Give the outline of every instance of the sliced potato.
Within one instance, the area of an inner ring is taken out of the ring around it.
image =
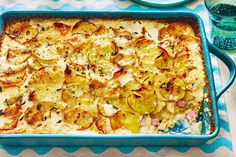
[[[3,110],[1,110],[1,114],[0,118],[2,122],[0,124],[3,123],[3,125],[0,125],[0,131],[13,130],[15,128],[16,128],[19,118],[21,114],[21,104],[18,102],[17,102],[13,104],[7,104],[10,106],[8,106]]]
[[[60,33],[63,37],[68,31],[69,31],[71,27],[66,24],[59,22],[54,22],[53,25]]]
[[[126,90],[128,90],[133,91],[138,90],[142,88],[142,84],[136,80],[131,80],[125,84],[123,88]]]
[[[117,112],[112,118],[111,116],[110,123],[113,130],[116,130],[123,127],[129,130],[133,133],[138,133],[140,129],[140,123],[139,116],[133,113],[127,112]]]
[[[89,86],[90,92],[95,96],[99,96],[103,97],[104,93],[104,89],[106,88],[106,84],[104,83],[102,83],[97,80],[91,80]]]
[[[159,72],[159,74],[154,76],[153,79],[153,83],[151,84],[155,84],[153,85],[157,86],[161,84],[167,80],[169,78],[177,77],[175,76],[175,72],[171,70],[167,69],[163,69],[162,69],[160,74]]]
[[[94,23],[87,21],[80,21],[78,22],[74,25],[72,29],[72,33],[88,34],[92,34],[94,32],[98,29],[96,25]]]
[[[59,101],[61,97],[61,91],[64,80],[64,67],[54,66],[50,67],[44,67],[40,69],[34,73],[33,74],[29,81],[29,89],[30,91],[35,93],[33,100],[44,101]]]
[[[99,82],[103,82],[111,80],[113,78],[114,74],[118,68],[116,68],[114,64],[113,65],[110,61],[106,60],[104,60],[100,59],[102,60],[95,62],[97,63],[92,63],[91,70],[90,69],[89,74],[90,78],[96,80],[94,79],[101,81]]]
[[[179,57],[184,54],[192,53],[196,52],[200,52],[200,44],[199,44],[200,42],[198,38],[189,36],[183,36],[178,42],[174,49],[174,50],[177,54],[176,53],[176,57]]]
[[[173,70],[162,70],[162,73],[159,74],[152,77],[149,81],[151,85],[154,85],[154,88],[156,92],[157,98],[164,101],[168,100],[172,100],[176,101],[183,98],[185,94],[185,83],[179,78],[176,75]]]
[[[166,50],[160,47],[158,48],[160,48],[162,53],[161,54],[161,55],[155,58],[155,66],[159,69],[172,69],[172,60],[169,56]]]
[[[133,69],[132,74],[133,76],[138,82],[143,83],[146,79],[152,75],[154,71],[158,71],[154,69],[156,69],[155,66],[151,65],[146,65],[144,66],[133,66],[132,71]]]
[[[73,83],[77,83],[73,81],[73,77],[76,76],[81,76],[86,77],[86,68],[87,67],[76,64],[71,63],[68,65],[66,65],[65,73],[65,77],[67,77],[67,79],[66,79],[69,84],[69,82]]]
[[[5,103],[3,102],[13,97],[18,97],[20,96],[20,92],[19,87],[8,87],[4,88],[2,85],[0,88],[1,88],[0,97],[0,104],[1,104]],[[0,106],[0,109],[2,109],[1,107],[3,106]]]
[[[159,30],[158,39],[161,40],[169,36],[178,37],[182,37],[183,35],[187,35],[194,36],[195,34],[193,29],[192,26],[186,23],[179,22],[175,22],[170,24],[169,23],[168,27],[163,27],[163,28]]]
[[[103,83],[97,80],[91,80],[90,83],[89,87],[90,89],[91,94],[92,94],[97,97],[98,95],[98,97],[109,98],[118,98],[120,95],[120,89],[119,85],[120,87],[119,81],[118,81],[114,79],[115,80],[111,80]]]
[[[137,54],[139,58],[139,61],[143,64],[154,64],[155,59],[161,55],[163,50],[164,49],[162,49],[155,44],[151,44],[143,48],[139,49],[138,48]]]
[[[129,31],[121,29],[115,29],[113,28],[112,30],[116,37],[117,36],[118,36],[122,38],[127,38],[125,39],[131,40],[132,39],[132,35]]]
[[[11,87],[18,86],[24,83],[24,82],[26,78],[25,75],[26,77],[26,71],[24,70],[14,73],[8,74],[4,74],[6,75],[0,77],[0,85],[3,87]]]
[[[110,38],[106,37],[102,37],[102,38],[95,39],[92,43],[91,48],[90,46],[91,51],[88,55],[88,56],[90,63],[95,63],[101,60],[105,60],[110,61],[111,55],[115,54],[117,51],[115,43]]]
[[[175,112],[175,108],[176,104],[175,102],[167,102],[166,105],[167,112],[168,110],[170,113],[174,113]]]
[[[83,37],[76,35],[78,36],[74,37],[73,41],[68,40],[70,41],[69,42],[74,48],[73,54],[69,55],[69,60],[74,64],[78,64],[82,66],[87,66],[89,63],[88,54],[90,54],[92,50],[91,51],[92,47],[92,44],[94,40],[95,39],[90,38],[89,40],[84,40],[84,37]]]
[[[175,56],[177,52],[175,51],[174,50],[175,45],[175,41],[173,41],[169,39],[168,39],[166,40],[165,40],[160,43],[160,47],[165,50],[170,58],[175,58]]]
[[[136,49],[141,49],[146,48],[146,47],[154,42],[153,40],[147,39],[143,36],[135,38],[131,41],[131,44],[132,46],[138,48]]]
[[[156,114],[161,112],[166,105],[166,102],[161,100],[158,100],[157,103],[155,110],[151,113],[154,114]]]
[[[66,38],[66,41],[72,45],[75,49],[80,49],[82,45],[83,45],[88,41],[85,35],[83,34],[73,34],[69,36]]]
[[[95,124],[98,130],[102,131],[103,134],[111,133],[112,131],[110,123],[110,119],[102,116],[100,115],[99,115],[96,120]]]
[[[79,108],[74,108],[68,107],[66,108],[62,111],[64,116],[64,120],[67,124],[68,123],[72,124],[77,125],[79,131],[80,130],[84,130],[90,128],[96,119],[90,112],[84,110]]]
[[[114,101],[111,99],[102,99],[98,102],[97,106],[99,111],[103,116],[107,117],[111,117],[115,115],[119,110],[119,100]]]
[[[110,119],[111,128],[114,130],[116,130],[122,127],[123,125],[121,121],[124,117],[126,115],[120,111],[118,112],[112,117]]]
[[[169,78],[159,86],[159,90],[163,97],[164,97],[168,100],[172,100],[177,101],[183,98],[185,94],[185,85],[183,81],[181,79],[177,78]]]
[[[137,51],[137,55],[139,59],[139,63],[138,68],[139,71],[143,71],[145,75],[148,72],[155,73],[157,70],[158,69],[154,66],[153,66],[155,63],[156,58],[158,58],[162,53],[162,49],[160,49],[156,44],[152,44],[150,45],[146,46],[148,47],[142,48],[142,49]]]
[[[122,120],[121,118],[121,123],[123,123],[124,127],[129,130],[133,133],[138,133],[141,127],[139,117],[138,115],[133,113],[127,112],[126,111],[125,116]]]
[[[24,114],[24,118],[27,123],[28,124],[34,126],[32,125],[36,125],[44,120],[43,119],[43,118],[46,112],[55,112],[59,110],[60,110],[61,106],[60,106],[54,102],[39,102],[34,104],[26,110]]]
[[[105,27],[107,26],[101,25],[99,26],[98,26],[97,30],[96,30],[91,34],[96,35],[102,35],[110,33],[109,32],[109,30]]]
[[[75,76],[71,77],[68,77],[65,81],[65,83],[62,89],[62,97],[63,101],[69,104],[74,105],[80,104],[81,105],[89,105],[93,104],[94,99],[92,95],[90,95],[89,85],[89,81],[86,77],[80,76]]]
[[[133,93],[128,96],[127,101],[130,107],[136,112],[142,114],[148,114],[152,112],[156,108],[157,102],[157,98],[155,93],[154,90],[142,89],[141,89],[137,91],[133,91]]]
[[[33,39],[37,36],[39,32],[38,29],[32,26],[29,21],[24,21],[26,22],[19,22],[12,25],[5,30],[6,34],[7,34],[13,39],[21,43],[24,43],[29,41]]]
[[[23,71],[24,71],[27,66],[27,62],[23,62],[22,64],[14,65],[15,64],[10,64],[7,62],[2,62],[0,65],[0,76],[3,76],[16,73]]]
[[[31,56],[31,52],[28,50],[24,50],[14,49],[16,50],[9,49],[8,52],[7,57],[7,61],[11,63],[12,64],[16,65],[20,64],[24,62]]]
[[[64,61],[66,59],[74,53],[74,47],[68,42],[66,42],[62,45],[64,46],[58,47],[57,52],[58,54],[64,58]]]
[[[62,45],[60,40],[54,38],[54,37],[47,36],[45,37],[41,37],[41,38],[38,42],[38,43],[40,46],[34,49],[36,50],[32,52],[33,54],[42,60],[51,61],[51,60],[55,60],[60,58],[60,55],[58,53],[58,47],[59,49]]]
[[[195,97],[194,95],[193,97],[193,92],[188,90],[185,92],[184,100],[189,101],[193,100]]]

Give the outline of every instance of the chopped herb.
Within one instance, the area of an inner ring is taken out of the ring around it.
[[[142,24],[141,21],[138,21],[139,24]]]
[[[109,29],[112,29],[112,27],[109,27]]]
[[[4,114],[3,110],[0,110],[0,116],[4,115],[5,113]]]
[[[21,120],[19,121],[23,120],[24,116],[22,116],[19,120]]]
[[[62,89],[60,88],[58,89],[56,89],[56,91],[60,91]]]
[[[8,107],[10,105],[7,99],[6,98],[4,102]]]
[[[75,119],[74,124],[77,123],[77,119],[76,121]]]
[[[47,42],[47,46],[52,46],[54,44],[48,43]]]
[[[2,87],[0,85],[0,92],[2,92]]]
[[[81,30],[84,31],[86,34],[87,32],[87,30],[83,29]]]
[[[29,35],[30,33],[30,31],[26,31],[26,35]]]
[[[42,106],[42,104],[38,103],[40,104],[37,104],[36,108],[38,109],[36,110],[40,110]]]
[[[46,29],[43,27],[42,26],[41,31],[44,31]]]
[[[55,112],[58,114],[61,112],[59,111]]]
[[[113,52],[110,54],[115,55],[117,54],[117,52]]]
[[[148,32],[148,36],[151,38],[152,37]]]
[[[119,26],[120,29],[124,29],[124,27],[123,26]]]
[[[72,73],[72,71],[68,65],[67,64],[65,71],[66,76],[67,75],[71,75]]]
[[[173,83],[172,82],[168,82],[166,86],[166,91],[170,91],[173,85]]]
[[[82,75],[86,73],[84,72],[83,70],[81,73]]]
[[[113,106],[114,109],[117,110],[119,109],[117,106]]]
[[[37,125],[37,127],[42,126],[41,122],[40,124]]]
[[[27,102],[22,100],[21,103],[21,105],[23,105]]]
[[[58,120],[57,123],[61,123],[62,121],[63,120]]]
[[[79,107],[81,104],[82,103],[79,103]]]
[[[50,110],[50,111],[57,110],[57,108],[56,107],[52,107]]]
[[[46,121],[47,119],[47,117],[45,115],[43,118],[42,116],[42,121]]]
[[[25,88],[28,88],[27,84],[26,86],[25,84]]]
[[[134,32],[134,34],[138,34],[138,32]]]

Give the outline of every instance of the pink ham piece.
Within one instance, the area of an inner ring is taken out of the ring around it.
[[[142,116],[140,125],[143,126],[147,125],[146,124],[146,121],[144,117],[145,116]]]
[[[196,122],[195,121],[197,117],[197,113],[194,111],[190,111],[186,116],[186,117],[189,122],[190,123]]]
[[[158,119],[157,118],[153,118],[152,121],[152,125],[156,126],[160,124]]]
[[[178,101],[176,102],[178,103],[176,103],[178,107],[185,107],[187,105],[187,101],[186,101],[182,99]]]

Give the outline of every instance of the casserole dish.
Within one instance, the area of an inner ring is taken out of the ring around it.
[[[19,145],[19,144],[28,145],[101,145],[101,140],[103,141],[102,145],[116,146],[119,145],[163,145],[163,139],[166,146],[167,145],[195,145],[200,144],[211,138],[215,137],[219,130],[218,117],[216,103],[221,94],[228,88],[233,81],[235,76],[235,65],[229,57],[223,53],[219,51],[213,46],[208,43],[210,48],[215,52],[217,50],[216,55],[221,57],[224,56],[222,59],[230,69],[230,79],[226,86],[216,94],[215,93],[214,83],[212,75],[212,72],[206,40],[202,23],[198,16],[190,13],[181,13],[177,16],[172,13],[163,13],[155,12],[155,16],[153,12],[10,12],[2,14],[2,26],[8,20],[13,17],[21,18],[38,17],[79,17],[88,18],[92,17],[101,18],[103,17],[108,18],[118,18],[124,16],[132,17],[134,19],[143,19],[141,18],[150,19],[167,19],[177,21],[182,18],[186,20],[186,19],[191,18],[195,20],[198,25],[201,36],[201,40],[204,58],[204,62],[208,81],[209,85],[209,92],[211,97],[212,105],[210,105],[207,103],[202,103],[202,111],[200,116],[202,123],[201,135],[194,135],[172,134],[155,134],[148,135],[144,134],[128,135],[96,135],[56,134],[2,134],[1,137],[0,143],[10,145],[14,144]],[[211,124],[213,120],[214,125],[214,129],[208,135],[209,127]],[[204,112],[207,110],[212,110],[212,117],[208,112]],[[46,140],[42,142],[41,138],[45,138]],[[13,140],[14,136],[17,140],[17,142]]]

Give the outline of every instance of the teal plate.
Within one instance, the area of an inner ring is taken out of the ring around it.
[[[143,4],[148,6],[161,7],[170,7],[182,4],[187,2],[191,0],[132,0],[138,3]]]

